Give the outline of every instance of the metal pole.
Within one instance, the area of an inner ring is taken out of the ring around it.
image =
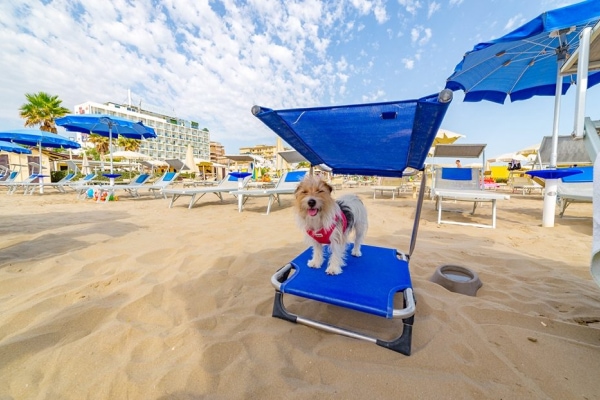
[[[573,137],[577,139],[583,138],[583,136],[586,100],[586,94],[588,83],[589,57],[590,39],[592,28],[590,27],[585,27],[580,34],[579,55],[577,70],[577,91],[575,107],[575,116]]]
[[[556,88],[555,93],[555,101],[553,127],[552,146],[549,169],[556,169],[557,163],[557,157],[558,137],[560,113],[560,108],[562,89],[562,79],[560,73],[561,68],[566,59],[568,50],[568,44],[566,37],[567,30],[555,33],[559,39],[559,45],[556,50],[557,58]],[[546,179],[543,212],[543,216],[542,227],[554,227],[557,192],[557,188],[558,184],[556,179]]]

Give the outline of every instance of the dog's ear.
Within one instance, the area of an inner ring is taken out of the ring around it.
[[[332,193],[334,189],[333,188],[329,183],[323,181],[323,182],[330,194]]]

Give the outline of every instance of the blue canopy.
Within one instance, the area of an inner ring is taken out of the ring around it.
[[[18,145],[9,142],[3,141],[0,140],[0,150],[4,151],[17,153],[22,154],[31,154],[31,150],[28,149]]]
[[[134,139],[155,138],[157,136],[153,128],[146,126],[142,123],[110,115],[98,114],[74,114],[55,119],[55,123],[60,126],[63,126],[67,131],[71,131],[89,134],[93,133],[103,136],[108,136],[119,135],[128,138]]]
[[[403,171],[408,167],[418,170],[423,169],[425,160],[452,98],[452,92],[444,89],[441,93],[413,100],[354,105],[276,110],[256,106],[252,107],[252,113],[309,161],[313,165],[326,164],[334,173],[399,177],[403,175]]]
[[[82,147],[79,143],[63,136],[49,132],[33,129],[15,129],[13,130],[0,132],[0,140],[8,141],[19,144],[31,146],[36,146],[54,148],[76,149]]]
[[[566,57],[578,47],[580,32],[586,27],[593,27],[600,19],[600,0],[590,0],[546,12],[542,14],[504,36],[494,40],[477,44],[473,49],[465,54],[462,61],[455,67],[455,71],[447,80],[446,88],[453,90],[463,90],[465,94],[464,101],[471,102],[486,100],[502,104],[508,94],[511,101],[524,100],[537,95],[555,96],[556,91],[557,73],[559,66],[557,54],[561,57]],[[565,94],[573,82],[571,75],[562,78],[561,94]],[[600,82],[600,72],[589,74],[588,88]]]

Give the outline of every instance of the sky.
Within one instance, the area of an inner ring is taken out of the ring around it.
[[[127,103],[130,90],[132,103],[177,117],[195,121],[211,132],[211,139],[224,145],[227,154],[237,154],[240,147],[276,143],[276,135],[250,113],[253,104],[273,109],[351,104],[413,99],[439,92],[464,54],[478,43],[502,36],[545,11],[578,2],[574,0],[283,0],[104,0],[100,1],[52,0],[3,0],[0,4],[0,131],[24,126],[17,109],[26,102],[25,94],[43,91],[59,97],[66,109],[87,101]],[[456,143],[486,144],[486,158],[513,152],[537,143],[552,134],[554,97],[539,97],[502,105],[489,102],[464,103],[462,91],[457,91],[441,127],[466,136]],[[573,131],[575,87],[562,98],[559,135],[569,134]],[[600,120],[600,89],[599,85],[588,90],[586,115]]]

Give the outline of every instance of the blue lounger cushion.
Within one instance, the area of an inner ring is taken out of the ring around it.
[[[577,174],[562,177],[562,181],[566,183],[587,182],[593,182],[593,166],[588,166],[584,167],[579,167],[573,168],[582,172]]]
[[[468,181],[472,179],[472,168],[443,168],[442,173],[442,179],[451,180],[466,180]]]
[[[412,287],[408,262],[399,258],[395,249],[365,245],[361,246],[362,257],[354,257],[349,254],[352,245],[348,245],[346,263],[342,274],[334,276],[326,275],[325,270],[329,256],[328,249],[324,249],[324,265],[318,269],[308,267],[307,263],[312,256],[312,248],[308,248],[291,262],[296,271],[280,287],[281,292],[328,303],[388,318],[393,318],[394,302],[394,297],[396,293]]]

